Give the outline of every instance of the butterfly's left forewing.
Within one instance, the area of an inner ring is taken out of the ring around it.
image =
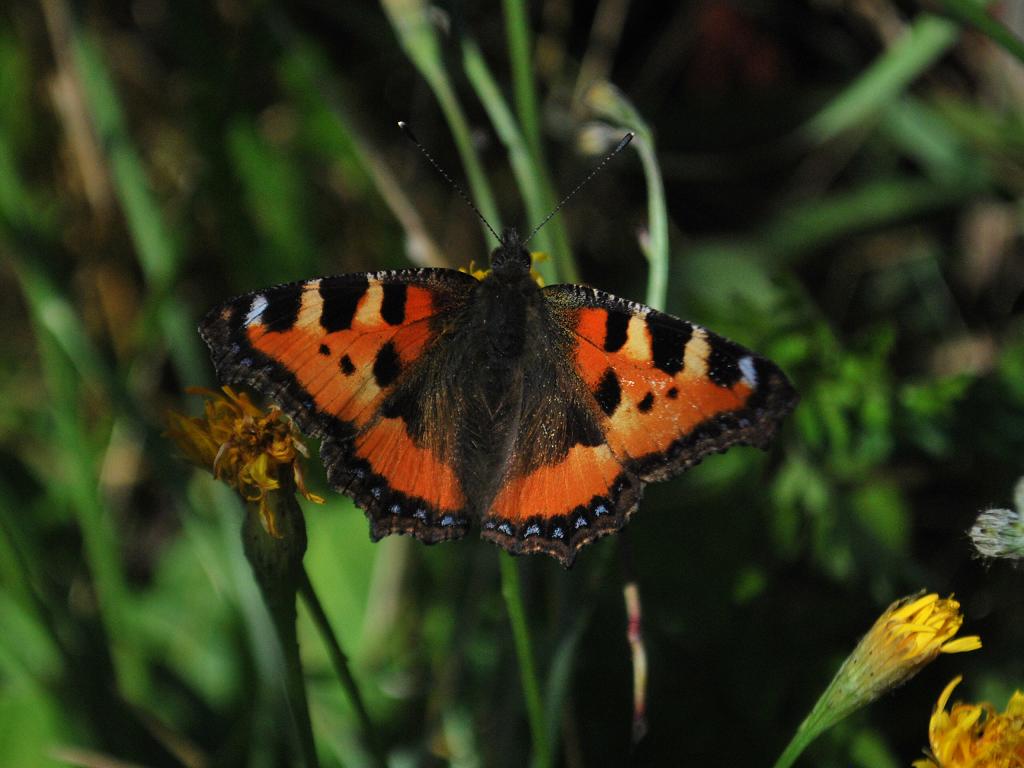
[[[416,401],[420,388],[425,387],[422,365],[468,298],[477,281],[456,271],[424,269],[345,275],[283,285],[236,298],[210,312],[199,327],[222,381],[250,386],[282,406],[306,434],[323,439],[321,450],[330,485],[352,496],[367,511],[374,539],[394,532],[409,533],[429,542],[462,536],[468,526],[465,499],[455,471],[455,456],[441,449],[454,443],[446,434],[452,426],[431,413],[401,406]]]

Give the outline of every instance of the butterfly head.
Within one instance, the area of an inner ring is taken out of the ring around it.
[[[491,266],[494,271],[505,273],[528,273],[531,265],[530,254],[525,248],[516,229],[512,227],[506,227],[501,235],[499,247],[494,250],[491,255]]]

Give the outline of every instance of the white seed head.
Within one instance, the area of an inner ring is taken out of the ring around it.
[[[970,530],[969,534],[976,549],[983,556],[993,558],[1019,559],[1024,558],[1024,523],[1019,512],[1007,509],[996,509],[983,510]]]

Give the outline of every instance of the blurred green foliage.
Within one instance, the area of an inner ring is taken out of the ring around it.
[[[546,279],[581,280],[637,300],[648,294],[648,256],[667,281],[666,307],[773,357],[792,377],[804,399],[770,453],[736,448],[670,483],[651,487],[627,534],[589,547],[570,572],[540,557],[519,561],[556,765],[770,765],[854,641],[893,598],[925,588],[959,595],[983,652],[939,661],[907,687],[855,716],[811,749],[806,765],[905,766],[920,753],[934,697],[955,673],[966,672],[965,690],[1003,702],[1024,680],[1024,613],[1019,571],[973,560],[964,533],[979,508],[1005,504],[1024,465],[1024,72],[1018,56],[1024,17],[1009,3],[997,19],[969,0],[942,0],[929,13],[909,3],[690,2],[643,9],[603,0],[594,9],[557,0],[492,8],[398,0],[369,4],[138,1],[110,4],[15,0],[0,11],[0,400],[0,749],[3,765],[297,765],[273,631],[240,548],[241,507],[231,492],[182,464],[161,434],[163,410],[195,408],[183,387],[213,381],[194,324],[207,308],[241,291],[316,275],[419,264],[481,264],[489,248],[474,217],[393,126],[403,118],[490,218],[529,227],[596,162],[578,150],[585,129],[641,128],[585,99],[593,79],[610,79],[641,120],[654,166],[625,153],[540,234],[553,256]],[[308,509],[308,571],[353,665],[392,765],[523,765],[530,754],[528,725],[494,548],[473,538],[429,548],[405,539],[371,544],[362,513],[333,493],[326,506]],[[299,633],[322,764],[368,766],[370,758],[310,617],[300,611]],[[639,581],[650,667],[647,738],[630,748],[631,674],[621,593],[624,573]],[[663,177],[668,241],[647,204],[652,167]],[[312,486],[325,489],[321,470],[311,462]]]

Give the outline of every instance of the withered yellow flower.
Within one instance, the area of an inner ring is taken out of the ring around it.
[[[306,489],[299,456],[306,457],[308,453],[294,425],[275,406],[266,411],[255,405],[245,393],[238,393],[225,385],[220,392],[202,388],[188,388],[188,393],[206,395],[204,417],[191,417],[172,411],[167,414],[168,434],[189,461],[207,470],[236,490],[246,501],[258,502],[261,519],[266,530],[274,537],[280,536],[275,516],[267,500],[268,492],[279,490],[283,481],[293,482],[296,489],[307,499],[321,504],[325,500]]]
[[[946,706],[955,688],[963,678],[959,675],[947,685],[940,696],[930,719],[929,728],[930,751],[927,758],[914,761],[913,768],[1024,768],[1024,693],[1017,691],[1012,695],[1004,713],[997,713],[990,703],[973,704],[956,702],[948,712]]]

